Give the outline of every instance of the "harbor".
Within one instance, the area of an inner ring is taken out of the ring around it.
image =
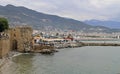
[[[0,74],[120,74],[120,9],[119,11],[120,5],[120,0],[64,0],[38,0],[32,1],[34,0],[1,0],[0,3]]]

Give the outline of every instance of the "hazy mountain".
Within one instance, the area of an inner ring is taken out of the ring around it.
[[[120,29],[120,22],[114,21],[106,21],[94,20],[88,20],[86,21],[85,22],[85,23],[95,26],[103,26],[113,29]]]
[[[5,6],[0,6],[0,16],[3,17],[9,18],[8,19],[10,23],[10,25],[16,24],[17,25],[21,25],[26,24],[32,26],[33,26],[34,29],[38,29],[40,30],[45,29],[49,30],[47,29],[51,29],[54,30],[52,29],[70,30],[74,30],[88,32],[107,32],[120,31],[118,30],[114,30],[101,26],[93,26],[89,25],[77,20],[67,18],[61,17],[54,15],[50,15],[39,12],[23,7],[17,7],[12,5],[9,5]]]

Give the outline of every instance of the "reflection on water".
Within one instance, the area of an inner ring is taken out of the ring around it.
[[[26,54],[20,55],[16,57],[15,57],[4,66],[1,68],[0,73],[1,74],[119,74],[120,72],[120,47],[83,47],[79,48],[72,48],[64,49],[60,50],[60,52],[54,54],[56,55],[49,55],[31,54]]]

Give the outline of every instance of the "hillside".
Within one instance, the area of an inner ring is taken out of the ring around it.
[[[93,26],[89,25],[77,20],[67,18],[61,17],[54,15],[45,14],[40,12],[35,11],[24,7],[19,7],[11,5],[6,5],[8,6],[0,6],[0,15],[1,17],[5,17],[8,18],[9,21],[11,26],[12,25],[14,24],[17,25],[22,25],[26,24],[32,26],[34,29],[43,30],[43,29],[50,30],[48,29],[52,30],[56,29],[67,30],[74,30],[78,31],[91,32],[115,32],[120,30],[115,30],[111,29],[101,26]]]

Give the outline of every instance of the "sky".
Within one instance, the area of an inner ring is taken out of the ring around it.
[[[35,10],[39,12],[41,12],[54,15],[58,15],[64,17],[72,18],[78,20],[84,21],[85,20],[90,20],[94,19],[101,20],[110,20],[119,21],[120,19],[120,0],[0,0],[0,5],[4,5],[11,4],[17,6],[22,6]]]

